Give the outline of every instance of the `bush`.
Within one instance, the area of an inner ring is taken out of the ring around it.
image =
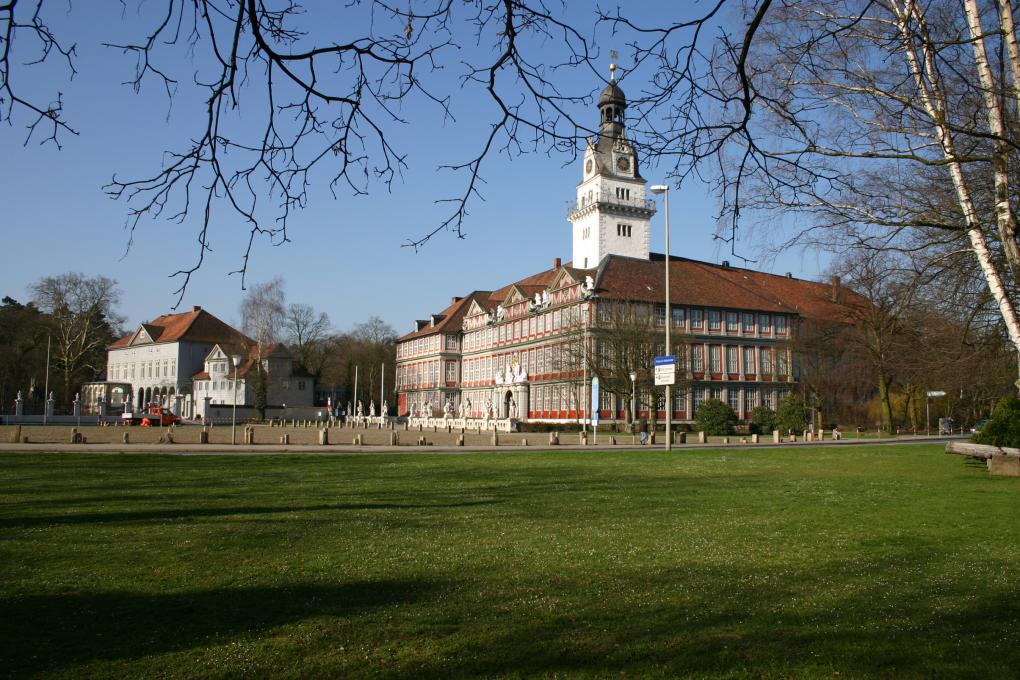
[[[1000,400],[983,429],[972,438],[974,443],[982,444],[1020,448],[1020,399],[1009,396]]]
[[[782,433],[792,432],[798,434],[804,430],[806,423],[804,402],[800,395],[796,393],[791,393],[779,403],[776,413],[776,428]]]
[[[699,407],[695,417],[695,429],[704,432],[709,435],[734,435],[737,417],[733,410],[724,402],[717,400],[706,400]]]
[[[771,434],[776,428],[776,412],[766,405],[760,405],[752,409],[750,430],[751,434]]]

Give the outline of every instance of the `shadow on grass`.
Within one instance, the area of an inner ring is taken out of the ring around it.
[[[329,585],[300,584],[276,587],[227,588],[166,594],[123,592],[35,595],[0,600],[0,676],[23,677],[98,660],[128,659],[211,645],[222,641],[315,617],[352,617],[380,607],[412,603],[428,597],[440,584],[409,580],[381,580]]]
[[[9,519],[0,519],[0,528],[13,529],[63,525],[88,524],[163,522],[177,520],[289,513],[300,513],[330,511],[397,510],[415,510],[442,509],[488,505],[496,501],[480,500],[445,503],[414,503],[376,502],[281,506],[199,507],[184,507],[155,510],[124,511],[99,513],[89,512],[71,512],[67,514],[23,516]]]

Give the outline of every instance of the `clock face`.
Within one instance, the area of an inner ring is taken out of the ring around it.
[[[585,171],[588,175],[592,172],[593,164],[592,160],[590,158],[586,163],[585,167]]]
[[[630,162],[628,157],[624,156],[617,159],[617,166],[620,171],[627,172],[630,168]]]

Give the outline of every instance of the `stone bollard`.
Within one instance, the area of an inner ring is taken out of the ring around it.
[[[740,443],[743,444],[747,444],[748,442],[747,438],[746,437],[742,437],[740,440]]]
[[[698,435],[698,443],[701,444],[705,444],[707,440],[706,441],[706,437],[705,432],[699,430]]]
[[[579,444],[582,446],[587,446],[588,440],[587,431],[581,431],[579,434]]]
[[[21,425],[16,425],[14,430],[11,435],[10,443],[17,443],[21,441],[22,435],[22,429]]]
[[[820,429],[818,435],[818,441],[824,441],[824,437],[825,431],[824,429]]]
[[[461,447],[463,447],[465,443],[465,438],[463,434],[459,434],[456,440],[456,446]]]
[[[723,437],[722,439],[722,443],[723,445],[727,445],[730,444],[730,438],[728,437]]]
[[[245,443],[248,445],[255,445],[255,428],[250,426],[245,430]]]
[[[285,434],[280,437],[280,444],[283,445],[289,445],[290,441],[289,438],[289,434]]]
[[[655,445],[656,441],[656,433],[654,432],[650,432],[649,434],[648,441],[648,445]]]
[[[427,442],[426,437],[422,436],[418,438],[417,443],[418,446],[427,446]]]
[[[759,444],[760,442],[760,435],[758,434],[752,434],[751,437],[751,443],[754,444]]]
[[[520,446],[528,446],[528,439],[526,438],[522,438]]]
[[[391,430],[389,438],[389,443],[391,446],[395,446],[399,445],[399,436],[397,432]]]
[[[328,445],[329,442],[328,437],[328,429],[323,428],[318,431],[318,441],[319,445]]]
[[[71,428],[71,432],[70,443],[75,444],[80,443],[80,436],[76,428]]]
[[[491,445],[494,446],[498,446],[499,444],[499,437],[498,432],[494,429],[492,433],[491,440]]]
[[[774,429],[773,434],[773,441],[776,445],[777,444],[781,443],[781,436],[779,431]]]
[[[129,444],[129,434],[128,432],[124,432],[122,438],[122,443],[125,444]]]
[[[614,446],[617,444],[616,437],[614,436],[610,436],[609,439],[609,444]]]
[[[788,441],[792,443],[796,442],[798,440],[797,439],[796,435],[790,433]]]
[[[549,445],[555,446],[559,444],[559,440],[558,433],[554,431],[555,432],[550,432],[549,437]]]
[[[808,442],[813,442],[814,440],[814,433],[806,430],[804,440]]]

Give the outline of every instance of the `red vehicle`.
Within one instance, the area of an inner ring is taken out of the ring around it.
[[[160,426],[167,426],[174,425],[180,422],[180,418],[168,409],[155,404],[150,404],[142,411],[137,413],[125,412],[122,416],[122,422],[129,425],[138,425],[143,427]]]

